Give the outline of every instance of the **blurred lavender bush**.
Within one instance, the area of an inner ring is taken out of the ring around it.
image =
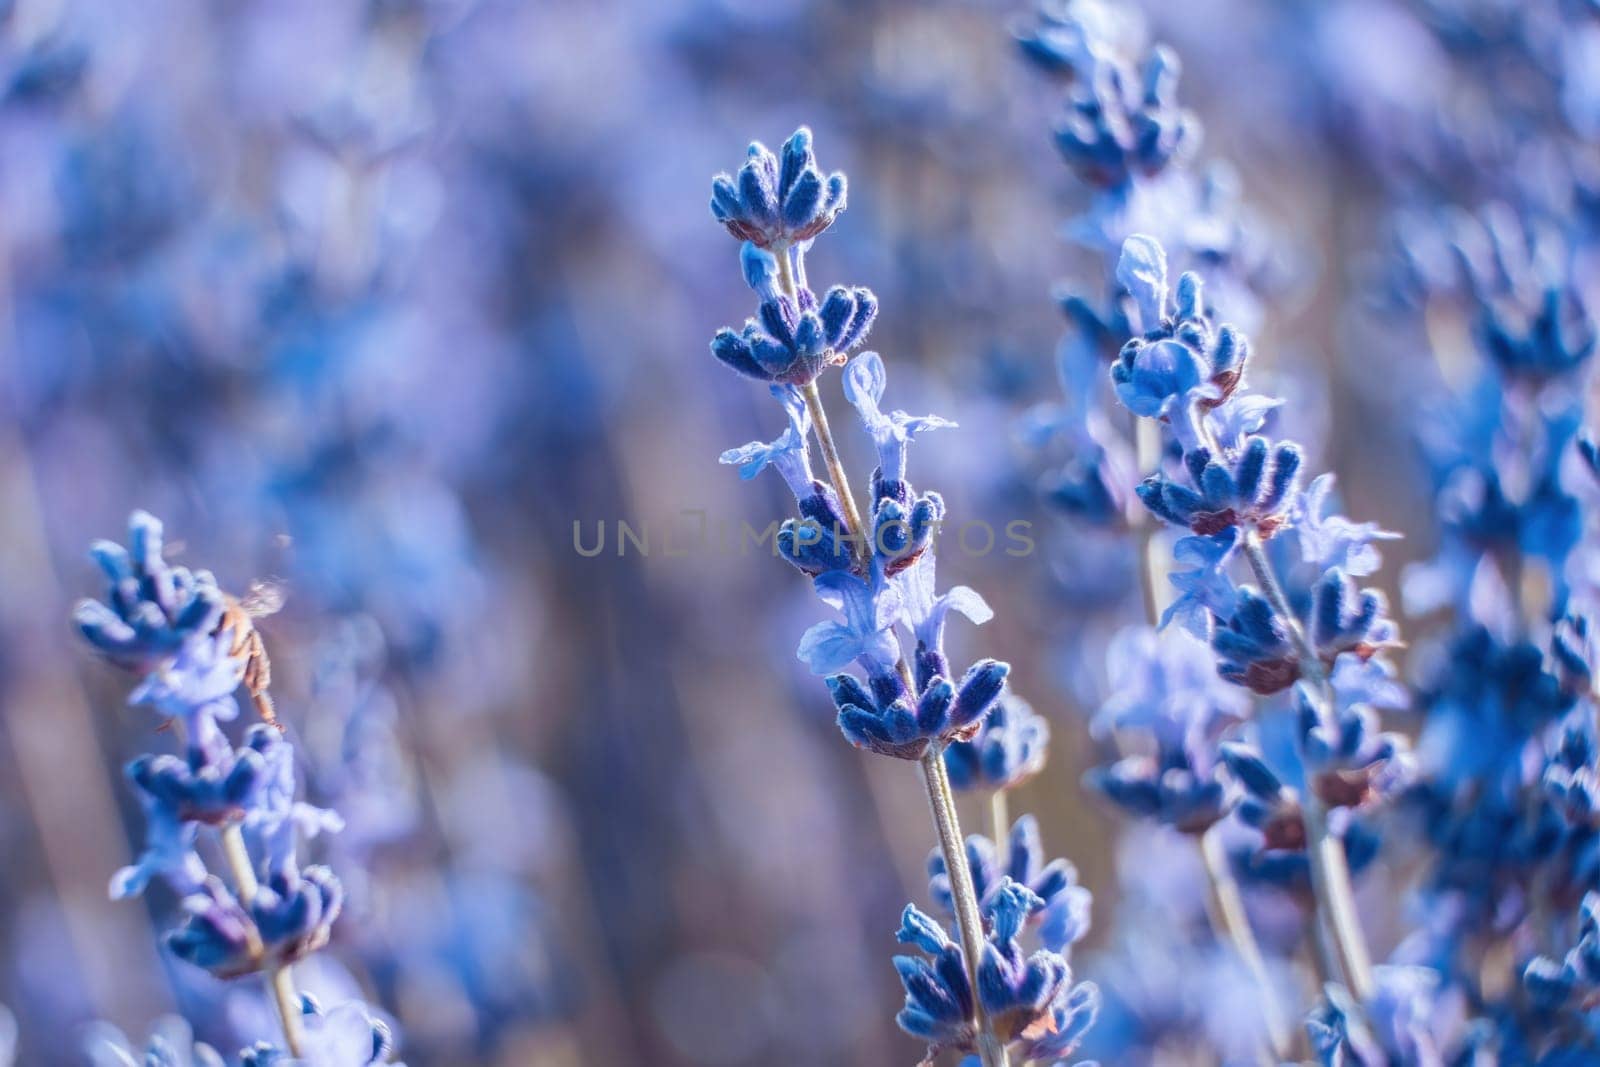
[[[1594,409],[1600,9],[1585,0],[1141,0],[865,0],[593,2],[492,0],[0,1],[0,727],[0,1064],[696,1064],[1075,1063],[1577,1064],[1600,1060],[1595,682],[1600,476]]]

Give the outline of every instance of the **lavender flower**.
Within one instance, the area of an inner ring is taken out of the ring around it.
[[[365,1059],[352,1059],[343,1037],[326,1046],[303,1043],[289,968],[326,944],[344,901],[344,887],[328,867],[298,865],[297,840],[342,827],[337,816],[297,801],[292,749],[272,724],[253,725],[238,750],[228,743],[219,724],[238,715],[233,692],[248,676],[260,707],[266,672],[251,661],[262,653],[237,630],[250,625],[247,616],[192,606],[211,603],[215,584],[173,575],[160,558],[160,524],[142,512],[134,514],[132,554],[102,543],[94,551],[112,582],[111,607],[79,606],[86,637],[111,660],[143,676],[132,701],[152,704],[179,726],[185,756],[145,755],[127,768],[148,818],[147,845],[137,864],[116,874],[111,891],[120,898],[144,891],[153,877],[162,877],[181,894],[185,920],[163,940],[177,958],[224,978],[267,972],[277,1001],[288,1053],[328,1067],[378,1062],[384,1047],[369,1048]],[[233,885],[208,871],[196,848],[201,829],[218,833]],[[123,633],[112,620],[136,620]]]
[[[389,1059],[394,1043],[389,1027],[360,1002],[346,1002],[326,1012],[309,993],[302,996],[301,1012],[303,1023],[302,1049],[299,1054],[290,1054],[268,1044],[260,1044],[243,1052],[242,1067],[368,1067],[379,1064],[405,1065]]]
[[[778,290],[775,257],[748,244],[744,247],[747,280],[762,298],[757,318],[748,320],[741,333],[724,328],[714,337],[711,347],[716,358],[739,373],[758,380],[797,385],[809,384],[826,366],[842,364],[847,353],[863,341],[877,314],[877,299],[868,289],[834,287],[820,300],[802,284],[791,293]]]
[[[1578,912],[1578,934],[1576,942],[1561,961],[1542,955],[1530,961],[1524,971],[1523,982],[1529,993],[1543,1009],[1554,1011],[1570,1008],[1586,1011],[1600,991],[1600,893],[1591,892],[1585,894]]]
[[[1256,798],[1243,812],[1263,833],[1268,851],[1287,855],[1283,874],[1294,874],[1303,845],[1318,909],[1327,912],[1354,991],[1363,998],[1372,990],[1365,940],[1355,924],[1348,870],[1356,840],[1348,831],[1341,842],[1328,823],[1324,786],[1353,786],[1335,801],[1365,800],[1378,769],[1387,767],[1398,748],[1392,740],[1378,737],[1366,712],[1343,710],[1329,678],[1342,656],[1367,661],[1397,641],[1381,592],[1362,589],[1330,558],[1299,560],[1311,593],[1297,609],[1264,545],[1295,519],[1294,487],[1301,463],[1298,446],[1245,431],[1269,406],[1255,403],[1249,416],[1218,419],[1215,410],[1237,399],[1250,353],[1244,336],[1203,311],[1200,280],[1190,273],[1179,280],[1176,303],[1170,305],[1165,256],[1153,239],[1134,237],[1125,242],[1117,273],[1134,298],[1145,333],[1129,342],[1111,372],[1120,397],[1135,414],[1170,424],[1181,455],[1181,475],[1162,467],[1141,486],[1140,496],[1156,516],[1209,538],[1231,529],[1259,587],[1237,586],[1231,606],[1224,597],[1209,597],[1209,622],[1189,605],[1190,629],[1210,632],[1221,676],[1258,693],[1271,694],[1303,682],[1296,749],[1299,761],[1313,766],[1316,787],[1295,798],[1258,755],[1236,745],[1222,749],[1232,770]],[[1230,545],[1220,540],[1191,547],[1201,561],[1227,561]],[[1322,534],[1334,523],[1318,502],[1308,511]],[[1204,566],[1187,580],[1196,588],[1217,589]],[[1302,543],[1324,557],[1325,538],[1313,536]],[[1370,541],[1370,534],[1347,523],[1342,529]],[[1363,570],[1376,561],[1365,557],[1357,560]]]
[[[1193,834],[1202,832],[1223,817],[1228,809],[1218,747],[1222,735],[1246,716],[1249,702],[1217,676],[1215,665],[1205,646],[1179,630],[1159,633],[1145,627],[1129,627],[1116,636],[1106,658],[1113,697],[1100,709],[1095,720],[1095,733],[1116,738],[1125,755],[1112,765],[1089,772],[1088,783],[1129,814],[1156,820]]]
[[[91,545],[91,554],[108,582],[107,602],[83,600],[74,609],[74,622],[91,645],[112,663],[141,675],[153,671],[159,664],[205,641],[217,628],[224,610],[223,596],[210,572],[170,566],[163,557],[163,526],[159,520],[145,512],[136,510],[129,519],[129,549],[104,540]]]
[[[1356,523],[1332,510],[1333,504],[1334,474],[1325,474],[1316,478],[1296,502],[1292,521],[1298,538],[1300,555],[1306,562],[1323,569],[1336,568],[1349,576],[1364,577],[1375,573],[1381,564],[1381,556],[1371,542],[1400,538],[1399,534],[1383,530],[1374,522]]]
[[[1071,1048],[1091,1023],[1098,996],[1089,982],[1073,987],[1070,967],[1061,956],[1044,950],[1027,956],[1017,939],[1028,916],[1041,907],[1035,894],[1008,879],[997,888],[987,912],[988,930],[978,973],[978,995],[975,999],[961,949],[937,922],[911,905],[906,908],[896,940],[921,949],[926,957],[900,956],[894,959],[906,992],[906,1004],[896,1019],[904,1030],[929,1042],[929,1061],[942,1050],[975,1051],[977,1037],[970,1022],[975,1001],[980,1001],[1003,1041],[1020,1040],[1024,1057],[1069,1054],[1049,1051],[1052,1047]]]
[[[1026,887],[1036,898],[1028,919],[1045,921],[1051,927],[1043,942],[1053,951],[1063,951],[1088,933],[1091,893],[1077,883],[1077,871],[1067,860],[1057,859],[1046,863],[1037,820],[1033,815],[1023,815],[1013,824],[1003,849],[983,835],[970,835],[966,842],[966,855],[981,910],[990,907],[1003,887],[1010,883]],[[946,914],[955,914],[955,904],[948,868],[941,853],[935,851],[928,860],[930,896]]]
[[[920,759],[936,740],[957,740],[975,733],[982,719],[1000,697],[1009,666],[987,659],[971,666],[957,685],[938,674],[929,675],[914,706],[903,683],[891,673],[875,675],[870,692],[851,674],[829,676],[828,684],[838,711],[839,728],[855,746],[901,759]],[[886,666],[865,652],[859,658],[864,665]],[[816,670],[817,658],[810,661]]]
[[[85,1034],[81,1045],[92,1067],[224,1067],[225,1060],[207,1044],[195,1040],[193,1030],[186,1021],[176,1016],[167,1016],[156,1023],[143,1047],[137,1047],[121,1031],[106,1023],[94,1023]]]
[[[816,164],[810,129],[801,126],[781,147],[781,161],[757,141],[750,144],[747,161],[735,175],[720,174],[713,180],[712,214],[734,237],[762,248],[783,251],[795,244],[809,241],[828,228],[846,205],[846,176],[838,171],[825,177]]]
[[[1442,1063],[1464,1050],[1459,1017],[1440,993],[1441,975],[1425,967],[1381,966],[1375,969],[1376,992],[1359,1008],[1337,987],[1329,990],[1329,1001],[1314,1013],[1306,1027],[1319,1063],[1327,1067],[1350,1065],[1373,1067],[1396,1062],[1421,1064]]]
[[[1008,667],[991,659],[976,663],[954,684],[944,653],[944,628],[951,610],[986,622],[990,610],[976,593],[964,587],[937,593],[931,541],[945,510],[937,494],[916,495],[906,478],[906,447],[915,432],[949,424],[933,416],[915,419],[900,412],[885,416],[879,408],[886,376],[880,357],[867,352],[851,363],[846,388],[879,446],[882,464],[875,474],[868,576],[857,573],[852,550],[862,537],[848,530],[834,489],[810,479],[805,409],[790,391],[773,391],[790,412],[790,430],[772,446],[747,445],[722,456],[753,474],[770,464],[780,470],[797,497],[804,519],[787,523],[778,535],[778,551],[813,578],[818,598],[841,614],[843,620],[818,623],[803,635],[797,654],[816,674],[827,675],[844,735],[860,747],[906,759],[919,759],[936,738],[947,742],[970,735],[1000,695]],[[902,628],[916,642],[912,668],[915,694],[899,673]],[[854,662],[866,671],[867,684],[840,671]]]
[[[1174,53],[1161,47],[1153,50],[1139,71],[1086,43],[1067,52],[1061,21],[1050,32],[1023,40],[1036,43],[1027,52],[1052,66],[1071,66],[1077,78],[1067,97],[1068,114],[1055,131],[1056,144],[1070,166],[1087,180],[1103,186],[1117,186],[1128,182],[1132,176],[1158,173],[1197,139],[1192,115],[1177,105],[1175,92],[1180,66]]]
[[[1048,722],[1012,692],[1003,694],[971,739],[954,741],[946,748],[944,758],[953,789],[962,790],[985,789],[1000,790],[1013,788],[1037,775],[1043,769],[1050,732]]]

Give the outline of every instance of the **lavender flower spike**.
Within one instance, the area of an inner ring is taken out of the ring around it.
[[[1080,1032],[1082,999],[1063,1002],[1066,964],[1059,956],[1023,957],[1014,937],[1039,896],[1017,884],[988,893],[993,873],[985,870],[985,900],[996,942],[985,949],[984,921],[959,825],[945,757],[948,748],[973,739],[1001,699],[1010,667],[993,659],[978,660],[956,681],[944,649],[945,625],[952,610],[981,623],[993,614],[976,591],[959,586],[941,593],[936,586],[934,540],[946,511],[940,494],[914,490],[908,472],[909,442],[920,432],[955,425],[941,418],[884,410],[887,370],[879,354],[866,351],[847,364],[842,389],[878,452],[865,515],[858,507],[818,389],[821,372],[862,341],[878,307],[868,290],[835,287],[819,302],[806,283],[803,257],[811,239],[832,222],[845,203],[842,174],[823,182],[812,160],[809,133],[803,130],[786,144],[782,166],[757,144],[737,178],[722,174],[714,183],[713,215],[746,244],[741,250],[740,272],[762,304],[742,333],[723,329],[711,343],[717,358],[747,377],[768,382],[789,413],[790,429],[772,444],[753,443],[723,454],[722,462],[739,465],[746,478],[774,465],[789,485],[801,515],[778,530],[777,552],[811,578],[818,597],[841,617],[812,625],[800,639],[798,658],[827,679],[842,735],[859,749],[919,764],[939,843],[942,885],[956,917],[959,945],[916,909],[908,909],[902,936],[924,946],[936,962],[907,957],[895,960],[908,992],[901,1027],[931,1043],[978,1053],[984,1067],[1009,1067],[1007,1045],[1033,1037],[1032,1023]],[[1015,780],[1037,768],[1044,731],[1023,729],[1013,741],[991,737],[995,773]],[[1060,868],[1039,868],[1025,832],[1016,843],[1016,872],[1057,894],[1067,880]],[[1082,910],[1063,906],[1064,916],[1052,928],[1069,937]],[[827,478],[814,477],[807,436],[816,436]]]
[[[273,1046],[245,1052],[244,1063],[348,1067],[381,1062],[387,1055],[387,1040],[374,1044],[372,1028],[352,1044],[348,1025],[305,1012],[294,988],[291,965],[326,945],[346,897],[339,879],[326,866],[299,866],[298,842],[342,827],[339,816],[297,800],[294,752],[275,724],[255,723],[235,748],[221,727],[239,714],[234,692],[247,678],[257,707],[267,709],[265,652],[258,636],[238,632],[251,625],[248,616],[230,614],[210,577],[167,567],[160,554],[161,524],[144,513],[134,513],[130,551],[99,543],[94,552],[112,583],[109,605],[81,605],[76,613],[86,638],[111,661],[141,677],[131,702],[150,705],[178,726],[182,755],[147,754],[129,763],[128,774],[147,817],[146,847],[135,865],[118,872],[111,886],[116,898],[140,893],[158,876],[180,894],[184,919],[162,939],[175,957],[224,979],[259,973],[266,977],[284,1029],[282,1053]],[[229,881],[208,870],[198,847],[201,833],[215,834]],[[185,1062],[152,1046],[148,1062],[175,1065]]]

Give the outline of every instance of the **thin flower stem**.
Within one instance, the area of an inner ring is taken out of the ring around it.
[[[240,825],[236,821],[226,826],[220,834],[225,858],[242,902],[249,904],[259,891],[259,885],[244,842]]]
[[[300,1020],[301,1014],[299,996],[295,988],[292,972],[288,965],[270,968],[267,977],[278,1013],[283,1025],[288,1053],[297,1057],[303,1054],[303,1043]]]
[[[1265,961],[1252,931],[1239,887],[1230,867],[1222,844],[1213,827],[1200,836],[1199,843],[1217,906],[1217,916],[1235,950],[1248,969],[1261,995],[1261,1009],[1274,1063],[1289,1058],[1291,1040],[1288,1026],[1267,971]]]
[[[972,991],[976,1016],[978,1050],[983,1067],[1009,1067],[1009,1057],[1004,1046],[992,1031],[978,988],[977,971],[983,945],[981,919],[952,792],[944,763],[942,745],[933,745],[920,759],[927,794],[950,882],[958,929]]]
[[[1353,993],[1359,1001],[1364,1001],[1373,993],[1372,964],[1355,905],[1348,864],[1341,842],[1329,832],[1326,810],[1314,789],[1308,788],[1301,800],[1313,886],[1319,909],[1324,911]],[[1244,528],[1242,542],[1244,554],[1266,598],[1287,629],[1299,655],[1301,674],[1315,695],[1316,713],[1320,724],[1337,737],[1333,716],[1334,697],[1328,675],[1319,655],[1290,606],[1263,547],[1259,533],[1253,528]]]
[[[863,574],[867,574],[870,564],[870,552],[862,520],[836,447],[828,420],[815,382],[805,384],[802,390],[814,432],[817,438],[830,479],[845,511],[855,565]]]
[[[1216,908],[1210,912],[1216,934],[1229,940],[1258,987],[1262,997],[1262,1017],[1267,1031],[1268,1047],[1261,1052],[1272,1061],[1283,1061],[1289,1057],[1291,1040],[1288,1025],[1266,969],[1264,958],[1253,932],[1238,884],[1214,827],[1199,836],[1199,846]],[[1140,529],[1144,604],[1148,625],[1158,625],[1167,570],[1163,554],[1155,551],[1155,525],[1146,518]],[[1138,465],[1142,475],[1154,471],[1160,462],[1160,427],[1154,420],[1140,419],[1136,423]]]
[[[978,992],[977,971],[983,945],[981,918],[941,746],[935,743],[919,761],[956,908],[957,925],[974,1000],[978,1050],[983,1067],[1010,1067],[1007,1051],[991,1029]],[[801,389],[832,485],[843,506],[852,544],[855,564],[864,576],[870,574],[871,550],[857,506],[832,435],[830,425],[814,381]],[[778,255],[780,287],[793,299],[796,285],[786,252]],[[896,666],[908,693],[918,692],[909,667],[902,657]]]
[[[829,421],[816,384],[813,380],[801,388],[811,422],[833,487],[843,506],[852,546],[853,562],[863,575],[868,573],[870,562],[870,549],[864,533],[864,526],[832,435]],[[798,302],[797,287],[788,249],[782,249],[776,254],[780,288],[785,295]]]
[[[1332,937],[1324,917],[1320,911],[1314,909],[1307,921],[1307,935],[1313,967],[1320,985],[1332,983],[1346,984],[1343,971],[1332,945]]]
[[[1162,595],[1168,589],[1166,553],[1154,551],[1158,525],[1140,502],[1135,502],[1130,505],[1130,521],[1137,527],[1140,553],[1143,602],[1149,625],[1156,625],[1160,616]],[[1161,431],[1159,423],[1154,419],[1137,418],[1135,422],[1136,460],[1140,477],[1147,476],[1159,467],[1161,455]]]
[[[299,1006],[289,966],[271,965],[266,970],[266,977],[284,1033],[287,1052],[298,1058],[302,1053],[302,1044]],[[248,907],[259,891],[259,885],[238,822],[226,826],[221,832],[222,849],[241,902]],[[246,931],[251,955],[259,960],[265,954],[259,933],[252,923]]]
[[[797,292],[796,281],[791,266],[789,248],[776,249],[775,257],[778,265],[779,283],[783,292],[792,299],[796,298]]]
[[[994,843],[1003,866],[1009,863],[1009,831],[1011,824],[1009,813],[1009,805],[1008,790],[1001,788],[993,791],[990,798],[990,809],[991,831]]]

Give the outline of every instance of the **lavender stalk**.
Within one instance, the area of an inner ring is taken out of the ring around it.
[[[1304,848],[1314,909],[1327,924],[1357,1011],[1374,991],[1371,962],[1355,909],[1344,840],[1329,829],[1329,807],[1370,807],[1398,782],[1387,769],[1403,749],[1403,740],[1372,730],[1369,671],[1383,672],[1373,659],[1396,640],[1381,593],[1357,588],[1351,577],[1370,573],[1379,559],[1369,543],[1384,532],[1324,513],[1332,481],[1324,476],[1300,499],[1294,494],[1302,455],[1293,442],[1274,442],[1258,432],[1278,401],[1243,392],[1250,343],[1236,327],[1214,323],[1197,275],[1185,274],[1169,294],[1164,250],[1152,238],[1136,236],[1125,242],[1117,276],[1134,301],[1136,333],[1111,367],[1118,398],[1136,414],[1169,427],[1183,457],[1179,468],[1158,467],[1138,488],[1139,497],[1156,517],[1190,531],[1174,551],[1196,567],[1171,579],[1184,591],[1161,621],[1178,620],[1213,647],[1221,677],[1263,696],[1293,687],[1301,720],[1295,737],[1306,786],[1290,789],[1252,745],[1224,742],[1219,755],[1247,793],[1240,814],[1263,833],[1264,847],[1281,852]],[[1288,528],[1297,533],[1303,610],[1288,596],[1263,543]],[[1227,567],[1236,554],[1244,556],[1260,590],[1234,586]],[[1351,677],[1348,698],[1336,693],[1329,670],[1337,661]]]
[[[1349,870],[1342,844],[1329,833],[1325,807],[1312,789],[1302,801],[1314,890],[1323,905],[1350,987],[1358,999],[1365,1000],[1373,993],[1372,964],[1355,905]],[[1243,551],[1251,569],[1269,601],[1290,634],[1300,655],[1304,681],[1319,696],[1314,704],[1319,720],[1319,728],[1333,733],[1338,727],[1332,716],[1335,697],[1317,649],[1311,644],[1292,610],[1262,546],[1258,531],[1248,530],[1243,537]]]
[[[943,860],[950,873],[954,893],[956,918],[970,981],[977,987],[977,961],[981,959],[983,933],[958,817],[942,757],[942,746],[931,746],[919,761]],[[851,552],[857,570],[870,568],[872,552],[814,380],[803,386],[805,404],[837,498],[842,502]],[[981,999],[974,1004],[979,1053],[985,1067],[1008,1067],[1007,1053],[991,1031]],[[909,691],[916,687],[903,657],[896,660],[895,671]],[[792,274],[784,269],[779,278],[787,293],[794,297]],[[788,255],[779,256],[780,264],[788,264]]]
[[[1058,1058],[1070,1054],[1095,1016],[1098,992],[1086,982],[1073,987],[1064,951],[1087,927],[1087,901],[1064,863],[1042,864],[1035,823],[1024,817],[1012,828],[1001,869],[995,845],[979,835],[963,840],[952,789],[953,752],[996,726],[1009,666],[983,659],[955,680],[944,650],[944,627],[952,610],[980,624],[993,614],[977,593],[965,587],[936,591],[934,539],[946,509],[938,493],[918,493],[907,478],[908,445],[920,433],[954,425],[941,418],[883,410],[888,371],[876,352],[847,357],[871,328],[878,302],[868,289],[835,286],[820,298],[806,286],[804,252],[845,206],[845,177],[817,169],[808,131],[802,129],[784,144],[780,158],[756,143],[737,175],[720,175],[713,182],[712,213],[742,244],[744,280],[759,297],[758,312],[741,331],[721,330],[711,344],[713,354],[734,371],[765,383],[787,413],[788,429],[771,443],[753,442],[721,456],[748,478],[772,466],[791,488],[800,515],[785,522],[776,536],[777,553],[809,579],[820,598],[843,617],[812,626],[801,639],[798,657],[828,681],[844,736],[857,747],[883,756],[919,762],[938,839],[929,892],[955,920],[957,939],[914,905],[904,911],[897,939],[926,953],[894,959],[908,997],[897,1021],[905,1031],[928,1042],[929,1059],[945,1048],[975,1054],[985,1067],[1008,1067],[1013,1056]],[[868,511],[858,510],[816,383],[826,368],[844,365],[844,392],[877,450]],[[821,449],[827,477],[812,474],[809,443],[814,435]],[[1080,905],[1052,927],[1048,914],[1069,896]],[[1026,955],[1021,940],[1036,935],[1045,949]],[[844,670],[855,664],[866,680]]]
[[[163,559],[163,527],[153,516],[137,511],[130,520],[129,547],[98,541],[91,551],[109,581],[106,601],[82,600],[73,614],[81,634],[107,661],[140,677],[129,703],[149,707],[172,728],[183,755],[146,754],[126,768],[147,816],[146,845],[135,864],[116,873],[110,885],[113,898],[140,895],[156,878],[166,882],[183,900],[184,919],[163,938],[175,957],[225,980],[261,975],[282,1027],[282,1046],[262,1045],[245,1052],[246,1063],[269,1063],[285,1055],[323,1063],[348,1051],[351,1033],[363,1035],[359,1065],[387,1063],[391,1044],[387,1028],[357,1001],[326,1012],[295,990],[291,966],[326,945],[345,898],[341,882],[327,867],[299,865],[299,841],[343,828],[338,815],[296,800],[294,751],[275,723],[254,723],[236,748],[222,728],[240,714],[235,690],[248,688],[257,707],[267,707],[265,651],[246,605],[220,591],[211,573],[172,566]],[[209,872],[197,849],[201,832],[215,833],[232,885]]]

